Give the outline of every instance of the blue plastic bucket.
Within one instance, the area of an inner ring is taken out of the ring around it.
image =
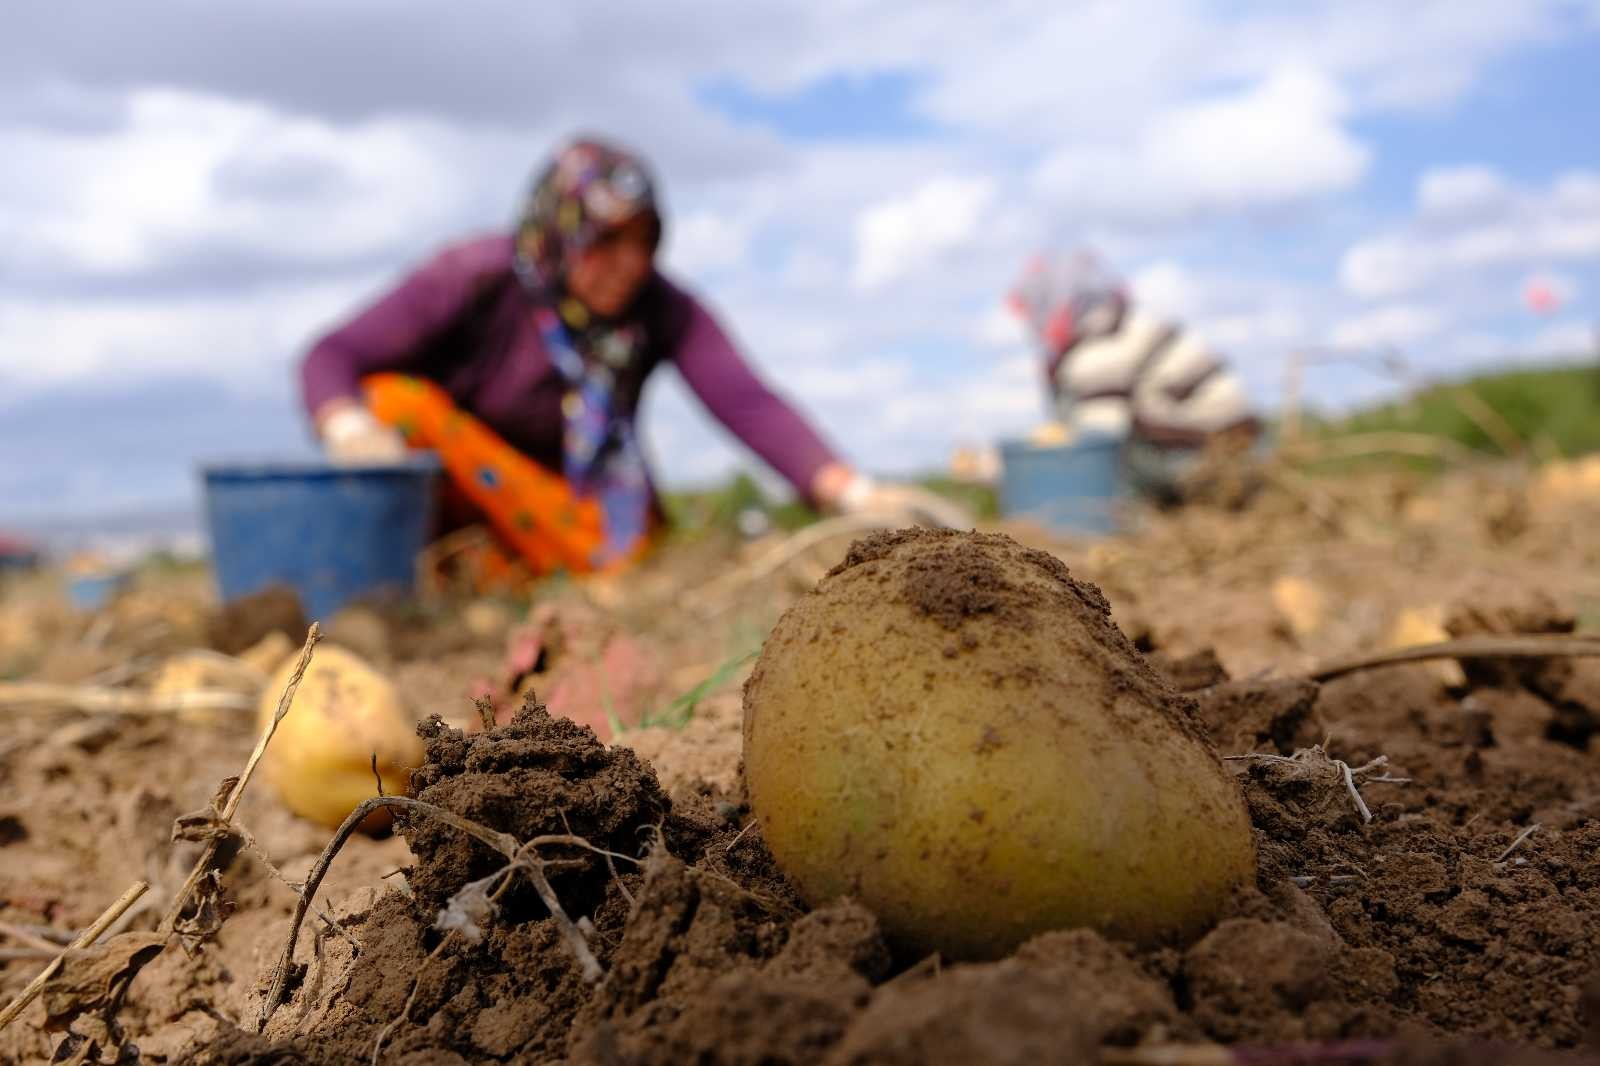
[[[325,620],[356,597],[408,591],[414,587],[416,557],[425,546],[431,531],[439,463],[434,456],[423,454],[396,464],[339,467],[321,462],[212,465],[202,470],[206,516],[215,572],[222,599],[231,600],[279,582],[295,589],[309,617]]]
[[[1116,502],[1122,491],[1121,456],[1122,439],[1114,436],[1091,435],[1063,445],[1035,445],[1026,441],[1007,441],[1000,444],[1002,463],[999,504],[1003,516],[1030,518],[1060,533],[1100,535],[1116,532]]]

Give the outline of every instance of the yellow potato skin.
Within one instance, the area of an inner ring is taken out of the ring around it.
[[[997,958],[1040,931],[1084,925],[1143,943],[1195,934],[1214,921],[1233,887],[1254,876],[1253,836],[1239,791],[1174,695],[1102,616],[1099,594],[1002,536],[918,533],[882,550],[879,557],[837,569],[778,623],[745,690],[744,767],[752,807],[775,858],[811,903],[851,895],[873,910],[900,948],[958,958]],[[1001,606],[951,620],[920,610],[916,582],[960,566],[962,552],[981,552],[990,562],[977,572],[1006,589]]]
[[[415,731],[415,720],[394,684],[356,655],[338,645],[319,644],[288,711],[264,754],[260,770],[288,808],[298,815],[332,828],[338,826],[358,804],[378,793],[370,762],[375,751],[386,794],[403,794],[408,786],[410,770],[423,762],[424,748]],[[294,657],[276,671],[262,692],[257,723],[263,728],[270,720],[299,657]]]

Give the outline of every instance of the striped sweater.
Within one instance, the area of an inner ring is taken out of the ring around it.
[[[1120,305],[1106,309],[1112,317],[1100,330],[1089,330],[1052,361],[1048,369],[1050,388],[1059,420],[1080,430],[1133,436],[1163,447],[1197,447],[1213,434],[1254,423],[1245,392],[1237,376],[1192,332]]]

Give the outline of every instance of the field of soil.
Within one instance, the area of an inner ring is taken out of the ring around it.
[[[1242,788],[1256,840],[1259,874],[1198,939],[1137,948],[1082,929],[1044,933],[998,962],[962,963],[893,953],[872,913],[848,900],[809,910],[771,858],[741,786],[741,681],[776,618],[847,552],[852,534],[786,544],[707,539],[669,545],[627,581],[548,586],[533,603],[458,599],[350,612],[326,622],[329,640],[353,649],[402,685],[428,744],[410,794],[514,839],[517,863],[421,810],[400,810],[392,836],[351,836],[320,883],[289,968],[276,972],[303,883],[333,832],[291,815],[259,780],[244,791],[216,908],[191,944],[162,949],[117,997],[114,977],[72,966],[0,1036],[0,1061],[257,1064],[706,1063],[1512,1063],[1600,1061],[1600,657],[1476,658],[1365,668],[1319,683],[1308,678],[1342,656],[1445,637],[1600,632],[1600,497],[1541,491],[1510,467],[1420,484],[1389,478],[1276,484],[1245,506],[1144,516],[1125,537],[1068,541],[1027,526],[996,527],[1101,587],[1119,628],[1176,690]],[[0,998],[9,999],[136,878],[153,886],[112,931],[124,939],[155,928],[206,841],[172,839],[174,819],[202,809],[244,765],[257,737],[253,711],[114,712],[70,706],[61,697],[0,701]],[[305,635],[293,611],[218,612],[203,573],[149,573],[103,613],[75,614],[46,578],[0,587],[0,678],[139,693],[166,657],[200,646],[236,653],[275,627]],[[470,696],[493,692],[500,724],[485,731]]]

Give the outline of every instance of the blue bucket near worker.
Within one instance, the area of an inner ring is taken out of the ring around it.
[[[435,456],[421,454],[399,463],[364,466],[338,466],[317,462],[293,463],[218,464],[202,470],[207,521],[215,572],[222,598],[228,601],[279,583],[294,589],[309,617],[326,619],[352,600],[413,590],[416,558],[426,545],[432,529],[439,464]]]
[[[1122,438],[1106,435],[1086,435],[1062,444],[1038,444],[1020,440],[1000,443],[1002,465],[998,506],[1003,516],[1032,519],[1059,533],[1075,535],[1104,535],[1117,531],[1117,504],[1123,490],[1121,462]]]

